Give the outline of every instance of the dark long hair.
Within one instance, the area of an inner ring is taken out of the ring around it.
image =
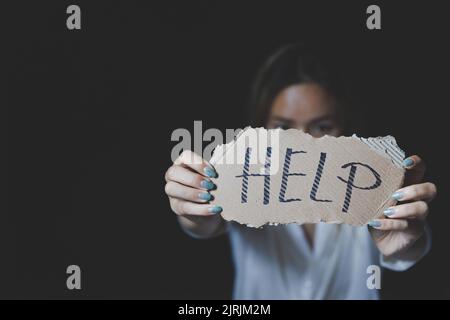
[[[302,44],[291,44],[281,48],[268,58],[259,71],[254,82],[252,89],[249,103],[253,118],[252,123],[253,126],[262,127],[266,126],[273,101],[278,94],[284,89],[292,85],[304,83],[314,83],[319,85],[335,98],[338,103],[339,114],[342,118],[343,126],[346,135],[353,133],[356,129],[355,121],[351,121],[350,112],[352,104],[346,83],[339,68],[339,57],[324,53],[326,50],[313,49]]]

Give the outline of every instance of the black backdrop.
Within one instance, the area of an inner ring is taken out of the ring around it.
[[[244,108],[254,73],[267,55],[282,44],[305,40],[321,44],[343,56],[342,61],[367,118],[367,133],[371,135],[393,134],[408,154],[417,153],[428,162],[428,179],[438,184],[440,196],[433,204],[430,218],[434,239],[432,252],[410,271],[402,273],[386,272],[383,281],[383,298],[450,298],[450,283],[448,249],[450,220],[445,196],[448,192],[446,169],[448,82],[447,17],[440,1],[375,1],[382,9],[382,31],[368,31],[365,25],[367,1],[300,1],[263,3],[259,1],[183,1],[176,2],[130,1],[18,1],[11,5],[2,4],[2,33],[7,57],[3,59],[7,80],[5,96],[8,133],[7,166],[8,197],[2,202],[0,224],[0,298],[230,298],[233,273],[227,237],[204,241],[193,240],[179,230],[164,193],[164,172],[170,164],[171,132],[177,128],[193,129],[193,120],[203,120],[203,127],[238,128],[248,124],[249,112]],[[69,31],[66,27],[66,7],[77,3],[82,9],[82,31]],[[82,271],[82,291],[66,290],[66,266],[78,264]]]

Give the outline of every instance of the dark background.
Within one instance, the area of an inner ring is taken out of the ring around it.
[[[170,164],[171,134],[175,128],[193,129],[193,120],[203,120],[204,128],[240,128],[250,123],[245,105],[253,76],[268,54],[283,44],[300,41],[318,43],[341,55],[346,74],[354,83],[353,90],[367,119],[367,133],[371,135],[393,134],[408,154],[420,154],[428,164],[428,180],[437,183],[440,195],[433,203],[429,220],[433,230],[433,248],[429,255],[411,270],[403,273],[386,272],[383,281],[383,298],[450,298],[450,281],[448,251],[450,218],[445,196],[449,192],[447,183],[448,93],[448,19],[440,1],[294,1],[290,2],[232,1],[62,1],[18,1],[2,7],[1,31],[5,53],[3,73],[6,78],[6,109],[2,108],[2,135],[8,137],[7,168],[1,175],[7,178],[7,198],[0,207],[0,298],[212,298],[230,298],[233,273],[227,237],[204,241],[191,239],[180,231],[164,193],[164,173]],[[66,9],[69,4],[79,4],[82,11],[82,31],[69,31],[66,27]],[[370,31],[366,28],[366,7],[377,3],[382,9],[382,30]],[[66,290],[66,266],[78,264],[82,271],[82,291]]]

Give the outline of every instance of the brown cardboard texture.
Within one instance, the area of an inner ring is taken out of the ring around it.
[[[404,153],[397,145],[395,139],[390,136],[380,138],[338,137],[325,136],[321,138],[315,138],[308,134],[296,129],[267,129],[250,127],[245,129],[230,143],[217,146],[210,161],[218,173],[218,177],[214,181],[218,188],[213,193],[214,199],[212,203],[219,205],[223,208],[222,217],[229,221],[236,221],[247,226],[258,227],[268,224],[307,223],[344,223],[352,225],[365,225],[371,220],[382,216],[383,210],[396,203],[391,195],[403,185],[404,171],[402,164]]]

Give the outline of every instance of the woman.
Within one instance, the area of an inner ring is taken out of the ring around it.
[[[256,229],[224,221],[219,214],[223,209],[219,206],[212,206],[208,202],[212,198],[209,191],[215,187],[211,180],[216,174],[213,167],[206,161],[192,163],[191,156],[200,157],[186,150],[166,172],[166,190],[172,210],[177,214],[181,227],[192,236],[202,238],[211,237],[227,232],[230,236],[236,273],[234,291],[235,299],[378,299],[378,291],[367,286],[368,270],[373,270],[373,266],[379,266],[398,271],[406,270],[416,263],[430,249],[431,239],[425,221],[428,214],[428,203],[436,196],[436,188],[434,184],[422,181],[425,169],[424,163],[419,156],[411,156],[403,161],[407,172],[404,186],[391,196],[400,202],[384,212],[385,218],[371,221],[367,227],[353,227],[348,225],[316,224],[272,226]],[[256,125],[271,128],[298,128],[318,138],[326,134],[336,136],[352,133],[354,128],[348,116],[349,102],[341,81],[333,69],[321,55],[298,45],[291,45],[280,50],[271,57],[263,67],[256,79],[252,94],[252,103],[256,111]]]

